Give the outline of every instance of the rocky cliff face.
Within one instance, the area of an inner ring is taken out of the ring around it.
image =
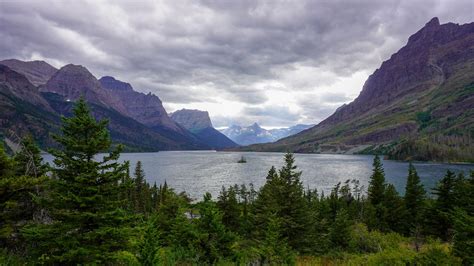
[[[138,121],[150,127],[164,127],[177,132],[186,133],[183,129],[176,124],[172,119],[170,119],[160,100],[157,96],[150,93],[146,94],[134,91],[133,87],[128,83],[121,81],[109,76],[104,76],[99,81],[102,87],[122,101],[128,115]]]
[[[8,66],[11,69],[25,76],[34,86],[38,86],[46,84],[49,79],[56,73],[57,69],[47,63],[43,61],[27,61],[27,62],[15,59],[9,59],[7,60],[0,61],[0,64]]]
[[[459,134],[472,131],[474,124],[473,118],[466,117],[458,118],[462,111],[472,112],[474,105],[474,93],[471,88],[474,83],[474,23],[461,25],[450,23],[440,25],[438,18],[433,18],[420,30],[410,37],[406,45],[384,62],[366,81],[359,96],[351,103],[341,107],[332,115],[316,126],[292,137],[284,139],[274,144],[251,148],[259,150],[281,150],[290,148],[296,151],[321,152],[321,145],[329,144],[338,146],[387,143],[405,138],[427,138],[437,135]],[[425,112],[429,118],[428,122],[420,121],[418,115]]]
[[[193,110],[183,109],[172,113],[170,116],[173,120],[194,134],[199,140],[207,145],[213,149],[219,149],[230,148],[238,146],[238,145],[226,136],[220,132],[215,129],[212,125],[211,120],[207,111]]]
[[[213,127],[210,119],[208,111],[193,110],[185,109],[181,109],[170,114],[171,119],[183,126],[192,132],[195,132],[209,127]]]
[[[102,88],[99,82],[85,67],[78,65],[68,64],[57,71],[48,81],[45,85],[40,87],[40,91],[45,92],[49,92],[58,94],[62,96],[67,100],[74,101],[78,99],[82,96],[89,102],[105,106],[116,110],[125,115],[129,115],[123,102],[115,95]]]
[[[28,102],[34,105],[44,109],[48,111],[53,111],[47,102],[47,101],[42,98],[37,88],[27,80],[25,76],[15,71],[4,65],[0,65],[0,91],[5,95],[11,95],[18,98],[23,99]]]

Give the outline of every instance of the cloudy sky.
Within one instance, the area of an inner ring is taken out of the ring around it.
[[[208,110],[216,127],[257,122],[266,127],[288,126],[298,123],[317,123],[331,114],[338,107],[353,100],[359,93],[367,77],[385,60],[405,44],[409,36],[418,30],[433,17],[438,16],[441,23],[453,22],[461,24],[474,21],[474,0],[421,1],[417,0],[395,1],[388,0],[354,1],[325,0],[295,1],[232,1],[182,1],[178,0],[160,1],[75,0],[67,1],[0,0],[0,59],[45,60],[58,68],[69,63],[85,65],[97,78],[107,74],[130,83],[138,91],[154,93],[161,98],[168,112],[183,108]]]

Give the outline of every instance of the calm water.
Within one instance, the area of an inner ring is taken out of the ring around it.
[[[266,174],[272,165],[278,168],[283,164],[283,153],[228,152],[196,151],[177,151],[173,152],[143,153],[123,153],[120,160],[128,160],[133,169],[138,160],[142,161],[147,180],[152,184],[155,182],[159,184],[166,182],[177,191],[186,191],[192,198],[200,199],[205,192],[211,192],[213,196],[217,196],[222,187],[237,184],[246,184],[253,183],[257,189],[265,182]],[[343,182],[348,179],[358,179],[366,189],[371,172],[373,156],[359,155],[299,154],[295,154],[296,164],[303,173],[301,177],[305,187],[315,188],[328,192],[337,182]],[[414,163],[425,188],[432,188],[445,173],[447,169],[457,172],[464,171],[467,175],[470,170],[474,170],[474,165],[425,163]],[[383,161],[387,181],[394,184],[399,192],[403,192],[407,175],[408,163],[392,161]],[[247,159],[247,163],[242,164],[236,163],[242,155]],[[44,160],[51,162],[51,155],[46,155]]]

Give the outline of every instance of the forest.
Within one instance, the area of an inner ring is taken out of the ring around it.
[[[380,156],[375,156],[369,184],[366,189],[356,179],[335,185],[328,195],[316,189],[305,189],[300,179],[301,174],[291,153],[285,155],[283,167],[269,169],[265,184],[257,190],[250,184],[225,187],[215,199],[208,192],[198,201],[191,200],[185,192],[177,192],[166,184],[148,184],[140,161],[134,166],[118,161],[123,146],[111,143],[106,120],[96,121],[82,98],[75,104],[73,117],[62,117],[61,134],[53,136],[60,148],[48,150],[55,157],[53,165],[43,163],[40,151],[31,137],[23,138],[20,152],[10,156],[0,147],[0,265],[76,265],[203,265],[474,265],[474,172],[455,174],[449,170],[433,190],[429,191],[423,187],[414,165],[409,166],[405,191],[401,195],[393,185],[386,182]],[[96,156],[103,151],[108,153],[102,158]]]

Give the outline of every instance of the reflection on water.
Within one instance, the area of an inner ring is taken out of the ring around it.
[[[283,153],[228,152],[194,151],[174,151],[172,152],[144,153],[125,153],[121,154],[121,160],[128,160],[133,168],[138,160],[142,162],[148,182],[160,184],[166,182],[177,191],[186,191],[192,198],[199,199],[206,192],[211,192],[213,196],[217,196],[222,186],[229,186],[235,184],[246,184],[253,183],[257,189],[265,182],[266,174],[272,165],[278,168],[283,164]],[[296,154],[296,164],[299,170],[303,172],[301,178],[305,187],[315,188],[326,193],[338,182],[343,182],[348,179],[358,179],[367,188],[368,179],[371,173],[373,156],[362,155]],[[468,175],[470,170],[474,170],[474,165],[426,163],[414,163],[425,188],[432,188],[445,173],[447,169],[457,172],[463,171]],[[387,182],[394,184],[398,191],[403,193],[407,174],[408,163],[392,161],[383,161]],[[242,156],[246,157],[247,163],[236,163]],[[45,155],[45,160],[51,162],[53,158],[49,155]]]

